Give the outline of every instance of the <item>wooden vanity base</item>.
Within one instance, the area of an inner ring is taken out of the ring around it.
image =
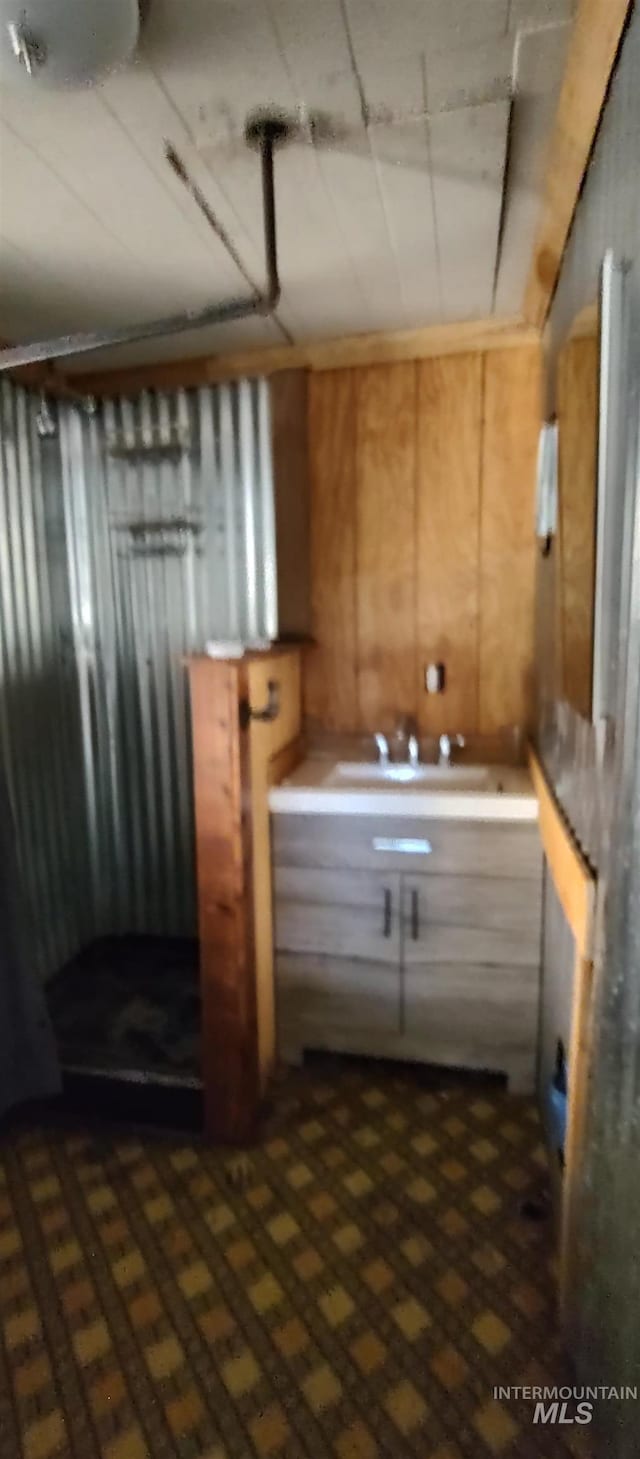
[[[276,972],[279,1054],[286,1062],[299,1063],[306,1048],[505,1073],[513,1093],[532,1093],[535,1080],[540,964],[542,853],[536,824],[409,820],[395,817],[278,814],[272,818],[275,912]],[[395,839],[430,847],[429,852],[382,849]]]

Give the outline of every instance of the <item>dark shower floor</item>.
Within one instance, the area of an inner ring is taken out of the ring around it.
[[[196,940],[140,936],[102,938],[80,953],[53,977],[46,990],[63,1069],[143,1079],[147,1077],[192,1085],[200,1082],[200,1000],[198,974],[198,945]]]

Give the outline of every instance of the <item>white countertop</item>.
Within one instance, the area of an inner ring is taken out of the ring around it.
[[[338,762],[325,756],[308,756],[292,774],[269,791],[269,807],[273,813],[418,816],[434,819],[454,819],[496,821],[536,821],[538,809],[537,800],[528,772],[524,769],[497,765],[483,766],[486,778],[480,785],[454,786],[456,771],[462,776],[473,771],[466,763],[451,767],[451,784],[421,784],[387,782],[358,784],[356,779],[351,779],[345,765],[341,784]]]

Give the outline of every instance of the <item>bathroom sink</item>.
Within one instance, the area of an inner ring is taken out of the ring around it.
[[[335,787],[365,788],[402,787],[440,789],[449,791],[486,788],[489,781],[489,771],[483,766],[445,766],[426,764],[412,766],[407,764],[352,762],[337,762],[324,784]]]

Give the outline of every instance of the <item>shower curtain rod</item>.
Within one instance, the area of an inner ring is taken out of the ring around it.
[[[265,290],[197,310],[186,311],[136,325],[99,331],[65,335],[44,341],[8,347],[0,350],[0,373],[22,366],[95,351],[106,347],[174,335],[208,326],[256,316],[267,317],[272,315],[279,301],[281,291],[278,270],[274,178],[274,147],[286,137],[286,126],[277,119],[265,118],[253,123],[247,135],[248,142],[259,149],[261,161],[264,237],[267,281]],[[167,154],[171,165],[199,201],[185,170],[178,171],[176,155],[171,148]],[[208,221],[225,246],[229,247],[226,237],[216,225],[212,215],[207,212]]]

